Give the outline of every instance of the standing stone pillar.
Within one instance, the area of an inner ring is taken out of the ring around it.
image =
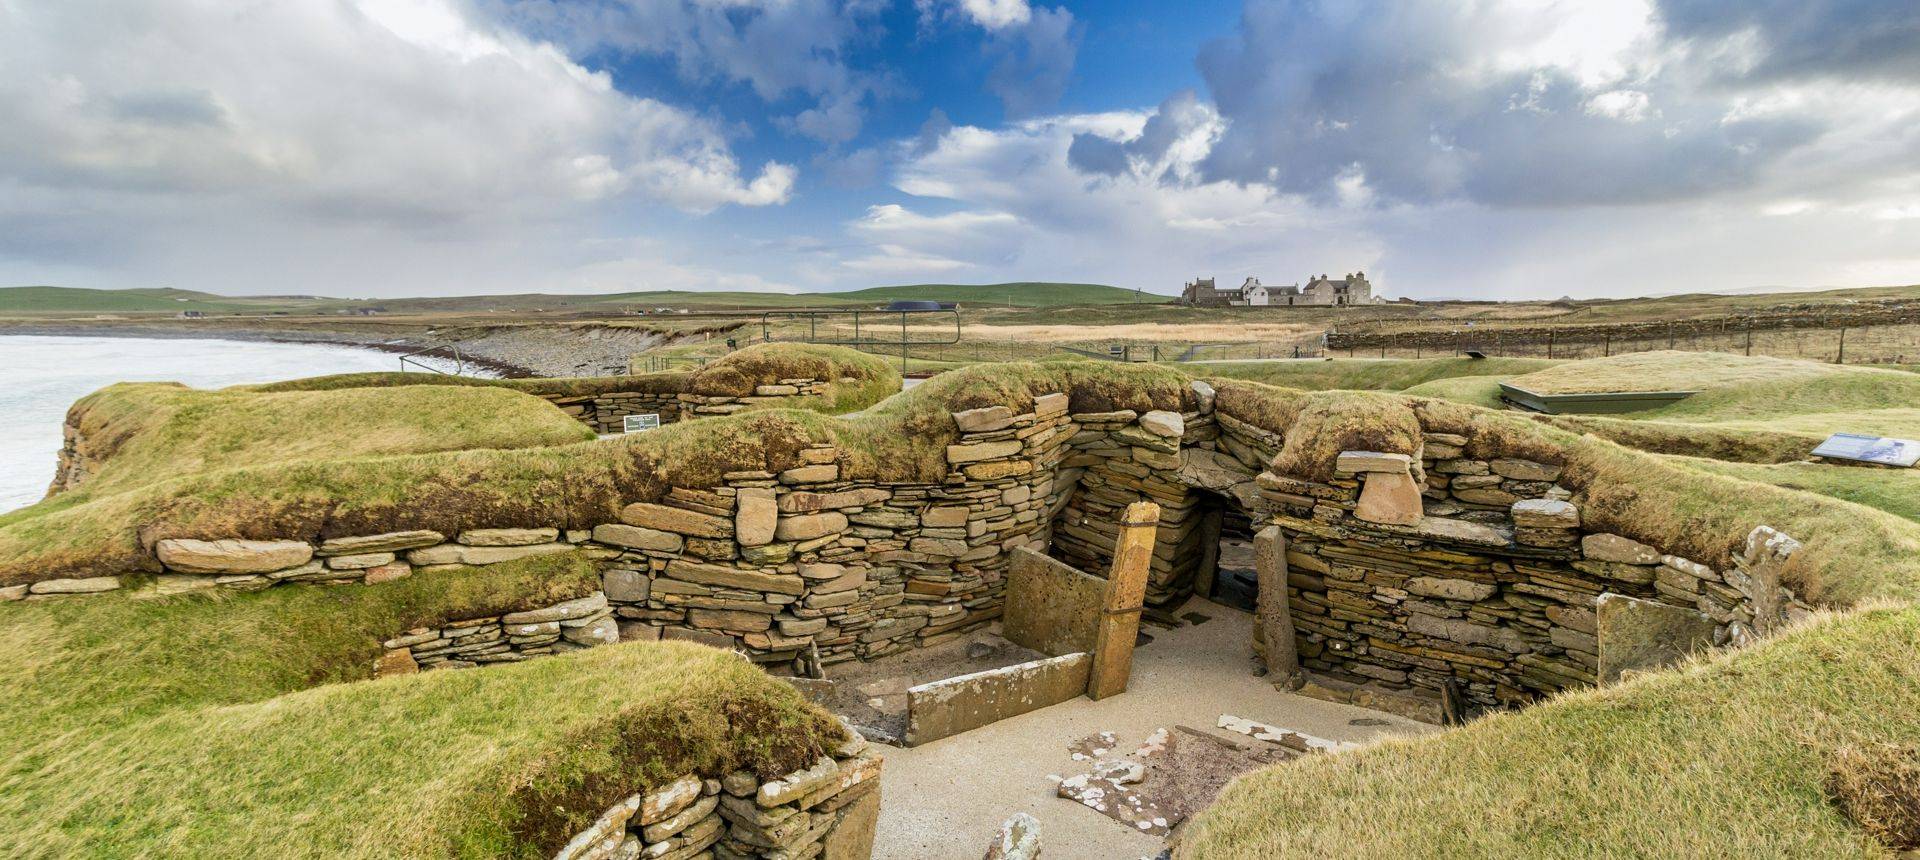
[[[1263,645],[1269,680],[1284,691],[1298,688],[1300,679],[1296,638],[1290,613],[1285,536],[1278,525],[1269,525],[1255,534],[1254,543],[1256,557],[1257,587],[1256,620]]]
[[[1124,511],[1099,617],[1087,695],[1096,700],[1124,692],[1129,679],[1133,652],[1137,637],[1147,578],[1155,544],[1160,508],[1152,502],[1138,502],[1129,505]]]

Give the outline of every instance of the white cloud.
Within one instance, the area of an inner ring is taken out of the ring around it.
[[[1622,89],[1603,92],[1595,95],[1586,102],[1585,109],[1588,114],[1631,123],[1644,121],[1659,115],[1653,109],[1648,94],[1639,91]]]
[[[995,30],[1028,24],[1032,17],[1032,11],[1026,0],[959,0],[959,6],[976,24],[991,30]]]
[[[1108,141],[1136,141],[1159,110],[1050,117],[995,130],[961,126],[898,165],[892,184],[923,201],[879,209],[847,231],[853,239],[871,238],[866,220],[900,225],[885,235],[886,253],[869,247],[849,252],[859,258],[939,259],[943,276],[968,281],[1074,279],[1170,293],[1195,274],[1233,281],[1252,274],[1279,285],[1297,281],[1309,272],[1365,270],[1385,294],[1426,297],[1533,298],[1549,295],[1610,296],[1766,286],[1858,286],[1913,282],[1911,220],[1903,220],[1920,189],[1887,170],[1884,194],[1837,203],[1804,194],[1748,195],[1680,204],[1570,208],[1497,208],[1462,200],[1423,204],[1380,200],[1369,174],[1353,163],[1337,173],[1326,197],[1280,194],[1267,185],[1208,181],[1194,170],[1206,147],[1176,145],[1155,165],[1137,158],[1115,175],[1082,173],[1067,162],[1075,136],[1093,135]],[[1002,241],[977,253],[953,245],[949,233],[995,214],[1019,223]],[[954,209],[946,217],[914,214],[935,205]],[[1902,146],[1884,139],[1877,146],[1890,155]],[[1855,142],[1855,150],[1874,149],[1871,137]]]
[[[10,190],[0,209],[0,279],[14,280],[80,255],[153,278],[188,278],[197,286],[241,286],[332,270],[343,255],[341,242],[404,256],[441,253],[463,240],[516,246],[549,223],[662,204],[699,214],[727,205],[765,206],[790,200],[797,171],[777,162],[745,170],[714,121],[687,110],[615,89],[607,75],[586,70],[557,47],[477,19],[454,0],[298,0],[242,5],[210,0],[76,0],[0,10],[0,186]],[[271,269],[235,270],[225,265],[251,257],[229,238],[243,234],[285,255]],[[49,210],[88,213],[85,219],[47,218]],[[456,280],[456,262],[434,282]],[[301,269],[307,256],[334,258]],[[402,251],[407,240],[428,245]]]
[[[1182,145],[1187,135],[1207,133],[1184,126],[1164,145],[1135,148],[1143,154],[1131,169],[1090,180],[1066,162],[1077,135],[1117,141],[1139,141],[1156,113],[1119,112],[1037,118],[997,130],[968,126],[952,128],[931,145],[904,149],[892,183],[918,202],[876,206],[848,226],[847,235],[863,244],[848,253],[844,268],[877,272],[893,261],[906,261],[885,270],[896,274],[915,266],[967,281],[1050,280],[1097,281],[1170,294],[1195,273],[1234,277],[1257,273],[1270,283],[1296,280],[1307,272],[1368,265],[1378,258],[1380,247],[1341,210],[1320,210],[1262,187],[1224,183],[1168,183],[1163,177],[1189,174],[1206,148]],[[938,216],[923,213],[934,207],[952,210]]]

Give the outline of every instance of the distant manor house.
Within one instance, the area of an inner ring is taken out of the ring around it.
[[[1264,285],[1255,277],[1249,277],[1239,288],[1217,289],[1213,278],[1196,279],[1183,285],[1182,304],[1205,307],[1251,306],[1336,306],[1376,304],[1385,301],[1373,296],[1370,283],[1360,271],[1335,280],[1324,274],[1310,277],[1304,287],[1297,285]]]

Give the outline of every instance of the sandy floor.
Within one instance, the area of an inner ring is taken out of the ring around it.
[[[1081,698],[919,747],[888,751],[883,778],[883,807],[874,857],[889,860],[912,858],[979,858],[1005,818],[1022,810],[1040,819],[1044,858],[1059,860],[1152,857],[1165,847],[1162,839],[1139,833],[1074,802],[1056,797],[1053,776],[1066,777],[1088,771],[1089,762],[1073,760],[1068,748],[1072,742],[1100,732],[1112,732],[1117,740],[1116,754],[1132,750],[1157,728],[1184,725],[1243,742],[1246,737],[1214,728],[1219,715],[1226,713],[1335,740],[1363,741],[1384,733],[1431,731],[1432,727],[1377,712],[1281,693],[1250,673],[1251,615],[1195,598],[1177,613],[1198,612],[1211,617],[1207,622],[1169,630],[1148,628],[1155,640],[1137,650],[1129,692],[1100,702]]]

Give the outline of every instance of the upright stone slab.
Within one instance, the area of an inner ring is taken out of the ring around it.
[[[1277,686],[1288,689],[1296,688],[1299,675],[1298,652],[1289,603],[1285,535],[1278,526],[1267,526],[1255,534],[1254,541],[1257,581],[1256,613],[1269,677]]]
[[[1713,619],[1695,610],[1614,593],[1604,593],[1597,599],[1596,612],[1599,649],[1597,679],[1603,685],[1617,682],[1625,671],[1658,669],[1674,665],[1693,653],[1711,647],[1716,626]]]
[[[1096,700],[1124,692],[1127,686],[1145,592],[1147,576],[1152,560],[1160,512],[1159,505],[1149,502],[1134,502],[1125,509],[1108,579],[1108,588],[1096,636],[1094,660],[1088,687],[1088,696]]]
[[[1753,631],[1756,636],[1766,636],[1784,624],[1785,602],[1781,594],[1784,576],[1789,567],[1792,557],[1802,546],[1799,541],[1764,524],[1749,534],[1742,553],[1736,560],[1736,568],[1746,576],[1746,581],[1735,584],[1747,598],[1753,617]]]
[[[1365,474],[1363,488],[1354,512],[1355,518],[1374,523],[1409,526],[1418,524],[1423,516],[1423,503],[1420,488],[1408,472],[1373,471]]]

